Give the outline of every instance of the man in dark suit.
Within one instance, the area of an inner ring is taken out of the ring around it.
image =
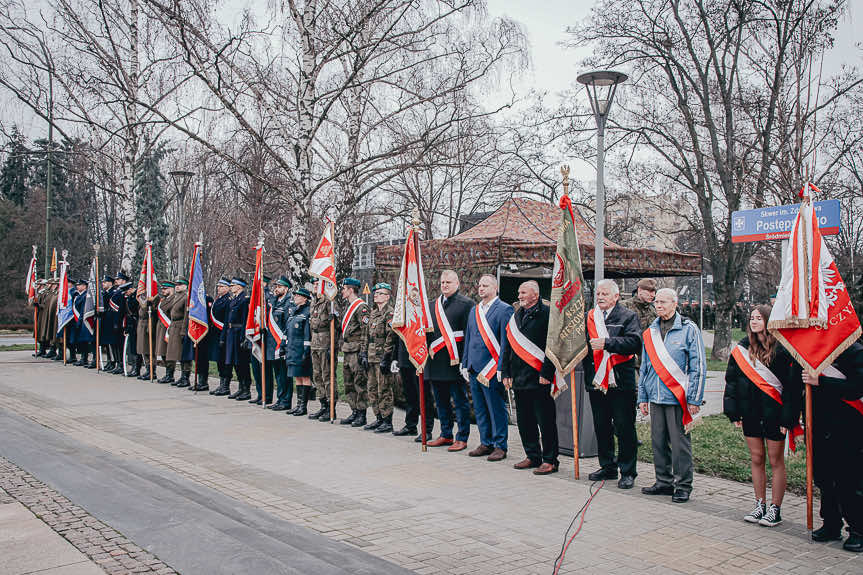
[[[636,477],[637,437],[635,426],[635,413],[637,397],[635,359],[642,345],[640,320],[637,314],[619,303],[619,288],[613,280],[607,279],[599,281],[596,288],[596,307],[588,311],[586,322],[589,340],[589,350],[583,361],[585,384],[589,394],[598,448],[598,456],[601,469],[588,475],[591,481],[617,478],[619,467],[621,476],[617,486],[622,489],[632,489]],[[615,457],[615,435],[618,442],[618,457]]]
[[[478,294],[481,301],[473,307],[469,314],[467,327],[465,331],[464,356],[461,364],[470,383],[473,403],[481,444],[468,455],[472,457],[488,456],[488,461],[499,461],[506,458],[508,433],[508,415],[504,398],[506,392],[498,376],[500,357],[500,343],[506,338],[506,326],[513,311],[512,306],[501,301],[497,295],[498,285],[495,277],[483,274],[478,283]]]
[[[429,447],[449,446],[448,451],[455,452],[464,450],[467,446],[470,430],[470,407],[467,396],[466,383],[458,370],[464,349],[464,333],[470,311],[474,304],[474,301],[458,292],[460,286],[458,275],[452,270],[444,270],[440,276],[441,294],[433,303],[432,316],[433,332],[427,335],[430,353],[430,357],[425,368],[425,378],[431,382],[441,429],[441,436],[428,443]],[[458,424],[458,435],[453,438],[453,402],[455,406],[455,418]]]
[[[225,342],[222,337],[226,328],[225,324],[231,301],[230,287],[231,283],[228,278],[222,277],[217,281],[216,298],[210,310],[210,331],[213,335],[209,349],[210,361],[216,361],[219,377],[219,387],[210,391],[210,395],[221,396],[230,395],[230,384],[232,376],[232,370],[225,362]]]
[[[551,384],[555,375],[555,366],[544,354],[546,343],[550,309],[540,300],[538,282],[530,280],[521,284],[518,291],[519,308],[509,321],[502,347],[500,374],[505,388],[514,390],[517,413],[517,423],[526,458],[513,466],[516,470],[535,468],[534,474],[541,475],[557,472],[559,467],[555,404],[551,394]]]
[[[247,400],[251,398],[250,345],[245,336],[245,328],[249,305],[249,298],[245,292],[247,284],[241,277],[234,277],[231,282],[231,291],[232,297],[226,317],[225,328],[222,332],[222,342],[224,342],[226,367],[235,369],[239,384],[238,391],[228,396],[229,399],[242,400]]]

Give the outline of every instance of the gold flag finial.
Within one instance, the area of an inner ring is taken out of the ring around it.
[[[570,169],[569,165],[565,164],[561,166],[560,171],[562,176],[563,192],[564,195],[568,195],[569,181],[569,177]]]

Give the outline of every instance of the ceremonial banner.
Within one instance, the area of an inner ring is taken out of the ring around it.
[[[545,353],[564,377],[570,373],[586,354],[588,349],[585,332],[585,307],[583,295],[583,277],[573,209],[569,195],[564,195],[560,202],[562,222],[559,232],[553,273],[549,325]],[[560,386],[553,385],[552,395],[556,397],[567,385],[564,379],[559,377]]]
[[[262,263],[263,243],[259,242],[256,247],[256,261],[254,277],[250,299],[245,331],[246,337],[252,344],[252,353],[260,362],[262,358],[262,331],[264,312],[262,305],[262,292],[263,288]]]
[[[399,279],[392,322],[392,328],[404,342],[411,361],[417,369],[418,374],[422,372],[429,355],[429,351],[426,341],[426,333],[432,331],[431,314],[425,285],[420,252],[415,230],[411,228],[407,239]]]
[[[90,334],[94,334],[96,329],[96,321],[97,303],[100,293],[100,288],[98,282],[98,264],[95,257],[91,264],[91,268],[89,276],[83,311],[83,317],[86,328]]]
[[[189,320],[187,334],[194,344],[198,344],[206,335],[208,331],[208,316],[205,286],[200,261],[200,243],[195,242],[189,279],[189,287],[187,297],[187,302],[189,313]]]
[[[34,245],[33,253],[25,280],[25,292],[28,299],[28,303],[32,303],[34,301],[36,294],[36,282],[37,278],[36,273],[36,249]]]
[[[145,295],[146,300],[158,295],[158,282],[153,264],[152,247],[152,242],[147,242],[145,248],[145,253],[139,278],[137,288],[137,295]]]
[[[70,291],[71,289],[68,282],[68,264],[66,260],[66,253],[64,252],[63,259],[60,263],[60,274],[58,291],[57,312],[57,327],[56,334],[62,333],[64,328],[74,317],[74,307]]]
[[[321,280],[318,285],[316,295],[326,295],[331,301],[337,296],[337,285],[335,269],[334,242],[334,226],[332,221],[327,220],[322,236],[311,262],[308,272],[311,276],[319,278]]]
[[[56,277],[56,272],[58,268],[57,263],[57,255],[56,246],[52,251],[52,257],[50,267],[50,271],[55,274],[54,277]]]
[[[809,191],[820,192],[813,184],[807,184],[801,192],[805,197],[794,223],[782,267],[781,282],[768,324],[768,329],[810,375],[817,376],[861,335],[861,325],[850,299],[846,286],[820,232],[809,195]]]

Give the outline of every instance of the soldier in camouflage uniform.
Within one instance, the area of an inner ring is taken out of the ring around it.
[[[637,292],[635,296],[624,301],[622,303],[626,308],[636,313],[639,319],[641,329],[642,333],[656,319],[657,315],[653,302],[657,288],[657,281],[651,278],[642,278],[637,284]],[[641,360],[640,355],[636,355],[636,371],[640,366]]]
[[[316,419],[323,422],[330,422],[330,326],[332,305],[329,299],[315,287],[312,291],[317,295],[311,307],[309,322],[311,333],[312,377],[312,382],[320,401],[320,409],[308,415],[309,419]],[[314,278],[313,285],[317,286],[319,279]],[[338,402],[338,391],[336,388],[334,396]]]
[[[366,424],[367,398],[367,373],[369,366],[367,350],[368,346],[368,328],[370,320],[369,306],[357,296],[361,285],[359,280],[349,277],[342,281],[341,295],[346,301],[346,307],[341,315],[342,339],[341,350],[343,354],[343,381],[346,398],[352,410],[351,415],[340,420],[340,424],[361,427]]]
[[[387,356],[392,357],[393,344],[389,334],[391,330],[391,324],[393,309],[390,299],[392,289],[389,283],[377,283],[373,289],[375,307],[370,313],[368,335],[368,361],[372,367],[368,373],[368,399],[376,416],[376,420],[364,426],[364,430],[373,430],[377,433],[388,433],[393,430],[392,421],[394,397],[393,390],[393,377],[389,364],[382,366],[380,361]]]

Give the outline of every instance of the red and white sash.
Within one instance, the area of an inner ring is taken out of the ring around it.
[[[645,349],[654,370],[661,380],[677,399],[682,409],[682,422],[686,433],[692,428],[693,419],[688,409],[686,394],[689,382],[687,377],[670,355],[662,339],[659,329],[651,326],[643,332],[643,338]]]
[[[500,352],[500,344],[490,326],[486,317],[486,313],[481,311],[481,304],[476,304],[475,309],[477,327],[486,347],[492,357],[477,375],[477,380],[484,385],[488,386],[490,381],[496,376]]]
[[[73,302],[73,316],[75,321],[80,321],[80,313],[77,307],[75,307]]]
[[[210,312],[210,320],[213,325],[218,329],[221,331],[224,327],[224,323],[217,320],[213,314],[212,307],[211,305]]]
[[[464,331],[453,331],[443,308],[443,295],[436,300],[435,310],[435,314],[438,330],[442,333],[440,337],[431,342],[430,347],[431,356],[434,357],[435,353],[446,347],[449,353],[451,365],[458,365],[460,361],[457,342],[464,340]]]
[[[616,383],[613,368],[617,365],[630,360],[635,356],[610,353],[606,349],[592,351],[595,371],[593,386],[605,394],[609,387],[616,387]],[[587,330],[590,338],[599,338],[608,339],[609,335],[601,309],[597,307],[588,311]]]
[[[342,333],[344,333],[353,316],[358,309],[366,303],[363,300],[358,298],[349,306],[345,313],[342,323]]]
[[[769,368],[756,358],[752,358],[747,349],[738,344],[732,350],[732,356],[746,377],[761,390],[779,404],[783,405],[782,396],[783,384]],[[796,452],[796,445],[795,438],[803,434],[803,428],[799,424],[790,430],[789,447],[790,451]]]
[[[833,365],[830,365],[822,371],[821,375],[837,379],[846,380],[846,376]],[[863,397],[853,400],[842,400],[863,415]]]
[[[167,313],[161,308],[161,301],[157,307],[158,317],[164,328],[165,328],[164,341],[167,342],[169,338],[168,329],[171,324],[171,320]]]
[[[285,335],[281,329],[278,325],[273,315],[272,307],[270,307],[267,323],[267,327],[272,337],[275,339],[276,343],[275,349],[279,351],[281,343],[285,338]]]
[[[120,310],[118,303],[111,299],[109,299],[109,306],[112,311],[117,312]]]
[[[515,353],[526,363],[535,369],[536,371],[541,372],[545,357],[545,352],[541,349],[521,332],[517,325],[515,318],[515,313],[510,318],[506,328],[507,340]],[[552,397],[556,397],[560,392],[559,381],[562,380],[556,372],[552,382],[551,391]]]

